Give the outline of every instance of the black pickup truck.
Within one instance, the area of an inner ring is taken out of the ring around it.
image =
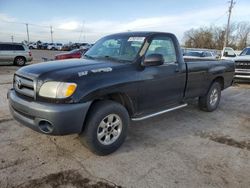
[[[61,135],[79,133],[81,142],[97,155],[106,155],[115,151],[124,142],[130,120],[139,121],[174,110],[185,107],[189,98],[199,97],[199,107],[203,110],[211,112],[217,108],[221,95],[221,90],[231,86],[234,74],[234,63],[230,61],[206,61],[184,62],[177,38],[173,34],[157,32],[126,32],[107,36],[101,39],[86,53],[82,59],[77,59],[54,61],[27,66],[20,69],[14,74],[13,89],[8,91],[9,106],[13,117],[22,124],[38,132],[53,135]]]

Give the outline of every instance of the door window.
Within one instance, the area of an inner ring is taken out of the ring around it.
[[[13,49],[13,45],[9,44],[1,44],[0,46],[0,50],[3,51],[12,51]]]
[[[162,54],[164,59],[164,62],[167,63],[176,63],[176,61],[177,61],[175,48],[172,39],[169,37],[155,37],[152,41],[147,51],[146,56],[150,54]]]

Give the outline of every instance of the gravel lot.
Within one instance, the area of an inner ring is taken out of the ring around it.
[[[195,100],[186,108],[156,117],[152,119],[131,124],[126,142],[118,151],[111,155],[103,157],[96,156],[81,145],[77,135],[64,136],[58,137],[42,135],[22,126],[12,119],[9,113],[6,96],[7,90],[11,87],[12,75],[19,67],[11,66],[0,66],[0,188],[19,187],[26,187],[30,188],[39,187],[68,187],[72,188],[87,187],[202,187],[250,187],[250,85],[244,84],[238,84],[224,91],[219,109],[215,112],[209,113],[200,111]],[[54,51],[39,51],[33,50],[34,63],[40,62],[42,57],[53,58]]]

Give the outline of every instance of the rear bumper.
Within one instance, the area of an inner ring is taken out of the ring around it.
[[[15,91],[12,88],[8,93],[9,107],[12,115],[17,121],[26,126],[38,132],[51,135],[62,135],[78,133],[82,132],[83,123],[91,102],[75,104],[57,104],[45,103],[33,101],[29,101],[25,100],[17,95]]]
[[[30,56],[26,58],[27,62],[31,62],[33,59],[33,57],[30,57]]]

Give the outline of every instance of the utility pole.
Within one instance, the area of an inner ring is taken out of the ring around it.
[[[232,9],[234,5],[236,2],[234,0],[230,0],[229,12],[228,17],[227,26],[225,36],[224,46],[225,48],[228,44],[228,40],[229,32],[230,22]]]
[[[50,26],[51,39],[52,44],[53,42],[53,33],[52,26]]]
[[[14,41],[14,36],[12,34],[11,38],[13,44]]]
[[[27,38],[28,43],[29,45],[30,40],[29,36],[29,32],[28,23],[26,23]]]

